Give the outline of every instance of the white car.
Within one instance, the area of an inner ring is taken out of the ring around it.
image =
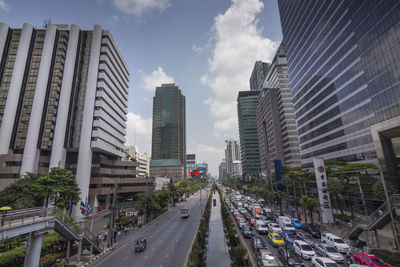
[[[316,254],[311,246],[305,242],[301,240],[295,240],[293,244],[293,247],[295,251],[295,253],[302,257],[302,258],[306,260],[310,260],[312,257],[316,255]]]
[[[312,265],[316,267],[339,267],[339,266],[336,262],[329,258],[323,257],[315,256],[313,257],[312,258]]]
[[[282,228],[276,223],[269,223],[268,225],[268,229],[270,233],[278,233],[282,232]]]
[[[293,231],[295,232],[296,230],[294,226],[293,228],[293,225],[289,223],[287,223],[283,224],[283,228],[282,226],[283,231]]]
[[[346,253],[350,251],[350,246],[344,242],[341,238],[329,233],[323,233],[321,236],[321,240],[326,243],[336,248],[339,252],[344,253]]]

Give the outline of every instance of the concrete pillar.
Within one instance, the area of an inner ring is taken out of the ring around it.
[[[70,101],[73,84],[73,80],[75,65],[77,51],[78,47],[79,36],[80,28],[76,25],[71,25],[68,42],[65,61],[64,69],[59,102],[57,115],[54,136],[51,155],[49,168],[59,167],[64,169],[65,165],[66,150],[64,147],[65,136],[67,124],[69,108]]]
[[[8,33],[9,29],[9,27],[8,25],[4,23],[0,23],[0,59],[1,61],[4,51],[4,49],[7,38]]]
[[[93,30],[91,48],[88,71],[86,90],[80,137],[79,150],[76,176],[77,184],[81,191],[80,198],[83,202],[88,197],[91,172],[92,154],[91,144],[92,132],[93,118],[97,84],[98,69],[99,63],[101,45],[102,35],[102,29],[100,25],[95,25]],[[79,206],[76,204],[74,214],[75,214],[75,218],[82,217]]]
[[[106,196],[106,204],[105,209],[108,209],[110,206],[110,202],[111,196],[112,195],[108,194]]]
[[[379,249],[381,247],[380,243],[380,239],[376,228],[374,231],[376,240],[377,246]]]
[[[67,261],[70,256],[71,245],[71,241],[69,239],[67,242],[67,248],[66,257]]]
[[[81,259],[82,249],[82,239],[80,239],[79,242],[77,257],[77,262],[79,263]]]
[[[37,165],[35,165],[38,161],[37,157],[39,153],[37,153],[38,149],[37,147],[43,113],[43,109],[47,91],[49,75],[50,71],[54,47],[57,29],[56,25],[48,23],[45,35],[41,59],[40,60],[40,67],[39,67],[36,85],[28,127],[21,167],[20,171],[20,175],[24,175],[28,172],[37,172]]]
[[[94,255],[93,254],[93,246],[91,243],[90,248],[90,256]],[[100,247],[100,242],[99,245]]]
[[[24,23],[22,29],[19,43],[15,60],[14,68],[11,79],[7,97],[6,104],[4,110],[3,119],[1,123],[0,130],[0,154],[7,154],[9,150],[10,143],[13,130],[14,126],[14,122],[18,107],[18,103],[20,95],[24,74],[29,50],[32,36],[33,28],[30,24]]]
[[[31,233],[28,238],[28,241],[26,253],[24,261],[24,267],[35,267],[39,266],[40,256],[42,243],[43,235],[44,234],[40,234],[36,235],[33,233]]]

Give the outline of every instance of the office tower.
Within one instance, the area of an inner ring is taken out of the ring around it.
[[[208,178],[208,164],[205,162],[201,162],[197,164],[196,163],[196,168],[199,172],[199,178]]]
[[[126,155],[125,159],[135,161],[139,164],[137,168],[137,177],[149,177],[150,175],[149,166],[150,160],[148,155],[146,152],[142,153],[139,150],[136,146],[128,146],[125,151]]]
[[[156,88],[155,96],[153,99],[153,115],[152,148],[152,159],[150,163],[150,169],[151,175],[164,176],[172,178],[176,181],[185,176],[186,164],[186,148],[185,97],[177,85],[173,84],[164,84]]]
[[[222,159],[222,160],[219,166],[219,174],[218,179],[222,180],[223,179],[227,178],[227,165],[225,159]]]
[[[124,156],[129,76],[129,71],[110,33],[96,24],[92,30],[82,30],[76,25],[58,25],[48,24],[45,29],[37,29],[25,23],[22,28],[12,28],[0,22],[0,156],[1,172],[0,187],[4,188],[26,172],[43,173],[56,166],[73,170],[76,174],[76,179],[81,192],[81,201],[88,197],[92,204],[96,195],[100,202],[107,202],[113,191],[114,178],[135,178],[136,163],[120,161]],[[121,191],[129,192],[128,187]]]
[[[384,165],[384,169],[393,182],[400,188],[399,172],[399,147],[395,144],[399,141],[400,111],[400,87],[399,83],[400,65],[400,27],[398,23],[400,15],[400,2],[395,0],[381,1],[308,1],[304,0],[298,1],[278,0],[285,46],[287,55],[293,101],[296,116],[303,165],[311,165],[314,158],[334,159],[355,162],[379,162]]]
[[[190,173],[192,170],[196,170],[196,155],[194,154],[187,154],[186,157],[186,177],[190,177]]]
[[[249,80],[250,86],[250,90],[259,90],[261,89],[266,76],[269,70],[271,64],[260,61],[256,61],[250,78]]]
[[[241,153],[242,169],[243,174],[242,175],[245,180],[260,177],[260,162],[258,144],[257,124],[256,117],[256,112],[258,100],[258,96],[261,91],[239,91],[237,101],[238,118],[239,132]]]
[[[288,71],[285,51],[283,43],[281,43],[272,61],[271,66],[264,82],[262,91],[259,96],[257,112],[257,122],[261,168],[262,176],[268,176],[274,168],[274,160],[280,160],[284,166],[293,167],[300,167],[301,161],[299,145],[298,141],[296,124],[289,82]]]
[[[228,139],[230,140],[225,140],[226,145],[225,154],[226,168],[227,176],[229,177],[233,176],[237,176],[238,173],[234,172],[233,163],[235,161],[240,161],[241,159],[240,151],[240,147],[237,141],[232,139]]]

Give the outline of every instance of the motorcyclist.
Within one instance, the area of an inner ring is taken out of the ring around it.
[[[350,252],[347,252],[346,257],[346,262],[348,265],[352,264],[352,256]]]

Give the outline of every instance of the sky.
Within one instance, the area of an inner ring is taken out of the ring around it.
[[[95,23],[110,31],[130,71],[130,80],[126,145],[136,145],[141,152],[151,153],[152,101],[156,87],[164,83],[174,83],[179,86],[186,98],[186,130],[187,154],[196,154],[196,160],[207,162],[211,173],[218,177],[218,167],[224,156],[225,140],[231,138],[238,139],[238,128],[236,102],[238,91],[249,90],[249,80],[255,61],[271,62],[282,37],[277,0],[84,0],[0,0],[0,21],[19,29],[25,22],[42,29],[46,21],[56,24],[76,24],[82,29],[93,29]]]

